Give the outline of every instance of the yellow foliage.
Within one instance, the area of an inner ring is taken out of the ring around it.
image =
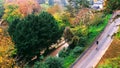
[[[53,15],[56,20],[60,20],[61,18],[60,14],[58,13],[56,13]]]
[[[2,59],[2,57],[0,57],[0,63],[3,62]]]
[[[7,9],[4,11],[5,13],[10,12],[10,11],[11,10]]]
[[[0,27],[0,33],[4,32],[3,31]]]
[[[9,56],[11,55],[11,51],[14,50],[14,44],[12,43],[11,38],[7,36],[5,36],[3,35],[4,33],[3,32],[5,32],[3,28],[2,33],[0,33],[0,68],[12,68],[13,67],[14,68],[14,67],[18,68],[17,66],[15,66],[15,60],[12,57]],[[14,67],[13,66],[14,66]]]

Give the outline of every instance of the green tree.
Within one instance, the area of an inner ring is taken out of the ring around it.
[[[106,7],[105,12],[107,13],[111,13],[116,10],[120,10],[120,0],[107,0],[106,3]]]
[[[48,64],[48,68],[65,68],[63,66],[63,62],[61,58],[53,57],[48,57],[45,62],[46,64],[47,66]]]
[[[61,35],[60,30],[56,21],[52,15],[46,12],[42,12],[37,16],[33,15],[29,15],[26,17],[24,18],[26,19],[18,20],[17,19],[10,24],[8,31],[12,39],[15,44],[15,48],[16,46],[18,57],[19,55],[22,59],[23,57],[29,60],[35,56],[37,55],[38,58],[40,55],[40,51],[47,48],[48,49],[50,45],[54,43],[60,38],[62,34]]]

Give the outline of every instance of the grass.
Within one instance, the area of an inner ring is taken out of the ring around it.
[[[70,65],[75,61],[77,57],[69,56],[68,55],[65,59],[64,63],[64,67],[66,68],[70,68]]]
[[[90,26],[88,30],[89,32],[90,33],[91,33],[90,37],[86,40],[88,40],[87,45],[89,45],[93,42],[98,35],[103,31],[107,24],[111,16],[111,14],[108,15],[104,18],[103,23],[97,26]],[[79,58],[79,55],[75,55],[77,56],[69,56],[65,57],[64,63],[64,67],[67,68],[69,68],[74,61],[75,61],[78,56]],[[85,47],[87,48],[88,46]]]

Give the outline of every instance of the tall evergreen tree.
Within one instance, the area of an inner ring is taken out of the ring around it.
[[[21,56],[22,59],[23,57],[29,60],[35,56],[37,55],[39,58],[40,52],[40,51],[46,48],[48,49],[51,44],[56,42],[60,37],[61,35],[59,31],[60,31],[58,25],[56,21],[52,15],[46,12],[41,12],[40,15],[36,16],[34,15],[30,15],[21,20],[16,20],[12,22],[10,26],[8,31],[9,33],[12,38],[12,39],[15,44],[15,48],[16,46],[18,56]]]

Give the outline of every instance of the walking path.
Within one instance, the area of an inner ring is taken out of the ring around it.
[[[64,48],[66,48],[70,45],[64,41],[59,44],[62,46],[59,47],[51,53],[50,52],[50,56],[58,56],[58,53]],[[61,43],[62,43],[62,44],[61,45]]]
[[[81,57],[78,57],[81,59],[79,59],[75,62],[76,63],[72,65],[71,68],[95,68],[95,67],[98,63],[102,57],[103,56],[110,45],[112,43],[113,39],[112,36],[115,35],[113,34],[117,32],[119,28],[118,25],[120,25],[120,18],[115,19],[113,22],[113,20],[110,20],[108,25],[107,25],[105,29],[101,35],[97,40],[98,40],[98,46],[95,42],[90,49]],[[112,19],[117,15],[120,14],[120,12],[115,12],[113,15]]]

